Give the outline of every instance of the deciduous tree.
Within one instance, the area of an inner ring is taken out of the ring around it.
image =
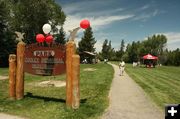
[[[12,31],[11,33],[8,27],[8,24],[9,16],[8,16],[10,12],[8,8],[7,3],[5,2],[8,2],[3,0],[1,1],[0,2],[0,66],[7,66],[8,64],[8,58],[9,54],[14,53],[15,51],[15,41],[12,36]]]
[[[11,27],[13,31],[17,31],[24,32],[25,34],[25,41],[26,43],[30,43],[35,42],[35,37],[37,33],[43,33],[42,30],[42,26],[46,23],[50,23],[52,27],[52,31],[54,32],[58,30],[57,29],[56,26],[59,25],[63,25],[63,24],[65,20],[65,15],[60,6],[53,0],[17,0],[12,4],[11,13]]]

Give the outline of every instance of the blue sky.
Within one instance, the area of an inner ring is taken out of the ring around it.
[[[95,46],[97,51],[101,51],[103,41],[106,39],[111,40],[112,45],[115,49],[119,48],[121,40],[124,39],[126,44],[131,42],[140,40],[141,41],[154,34],[164,34],[168,39],[167,48],[173,50],[180,47],[180,0],[56,0],[61,6],[63,10],[67,16],[67,19],[64,26],[65,31],[78,27],[81,20],[83,19],[87,19],[90,21],[94,34],[94,36],[97,41]],[[77,43],[81,39],[83,30],[81,30],[78,34],[76,41]],[[69,35],[68,31],[66,35]]]

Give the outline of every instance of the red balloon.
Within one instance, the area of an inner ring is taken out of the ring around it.
[[[87,20],[85,19],[80,22],[80,27],[84,29],[88,29],[86,28],[90,27],[90,22]]]
[[[37,34],[36,37],[36,41],[40,43],[43,42],[44,42],[45,38],[43,34]]]
[[[53,36],[51,35],[47,35],[49,36],[46,36],[45,40],[47,43],[51,43],[53,40]]]

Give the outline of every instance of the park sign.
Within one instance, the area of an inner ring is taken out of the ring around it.
[[[26,45],[25,51],[24,56],[25,54],[24,61],[24,71],[31,74],[37,75],[48,76],[57,75],[65,73],[66,69],[65,60],[66,62],[65,51],[65,46],[60,44],[54,43],[50,46],[42,46],[42,44],[36,43],[34,44],[32,44]]]
[[[9,97],[15,100],[19,100],[24,98],[24,77],[25,73],[23,72],[26,72],[37,75],[48,76],[52,76],[61,74],[66,73],[66,106],[74,109],[78,109],[80,104],[80,92],[79,88],[80,70],[80,57],[76,52],[76,44],[74,40],[76,36],[77,32],[80,28],[87,29],[90,25],[90,24],[88,20],[83,20],[80,22],[80,26],[70,31],[70,35],[68,41],[65,46],[57,43],[53,40],[53,36],[51,34],[50,36],[51,26],[48,24],[44,24],[43,27],[43,32],[45,33],[45,37],[43,34],[38,34],[36,35],[36,39],[37,43],[27,45],[23,42],[24,38],[23,35],[25,34],[20,32],[15,32],[17,36],[15,40],[19,41],[17,45],[16,55],[14,54],[10,54],[9,57]]]

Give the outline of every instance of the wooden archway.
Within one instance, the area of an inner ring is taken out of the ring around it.
[[[74,41],[75,35],[80,28],[76,28],[71,32],[70,39],[67,43],[65,47],[66,61],[65,60],[66,70],[66,106],[75,109],[79,108],[80,102],[79,80],[80,76],[80,56],[76,54],[76,46]],[[19,100],[24,98],[24,65],[26,44],[21,40],[17,45],[17,55],[13,54],[10,54],[9,57],[9,96],[10,98],[15,100]]]

